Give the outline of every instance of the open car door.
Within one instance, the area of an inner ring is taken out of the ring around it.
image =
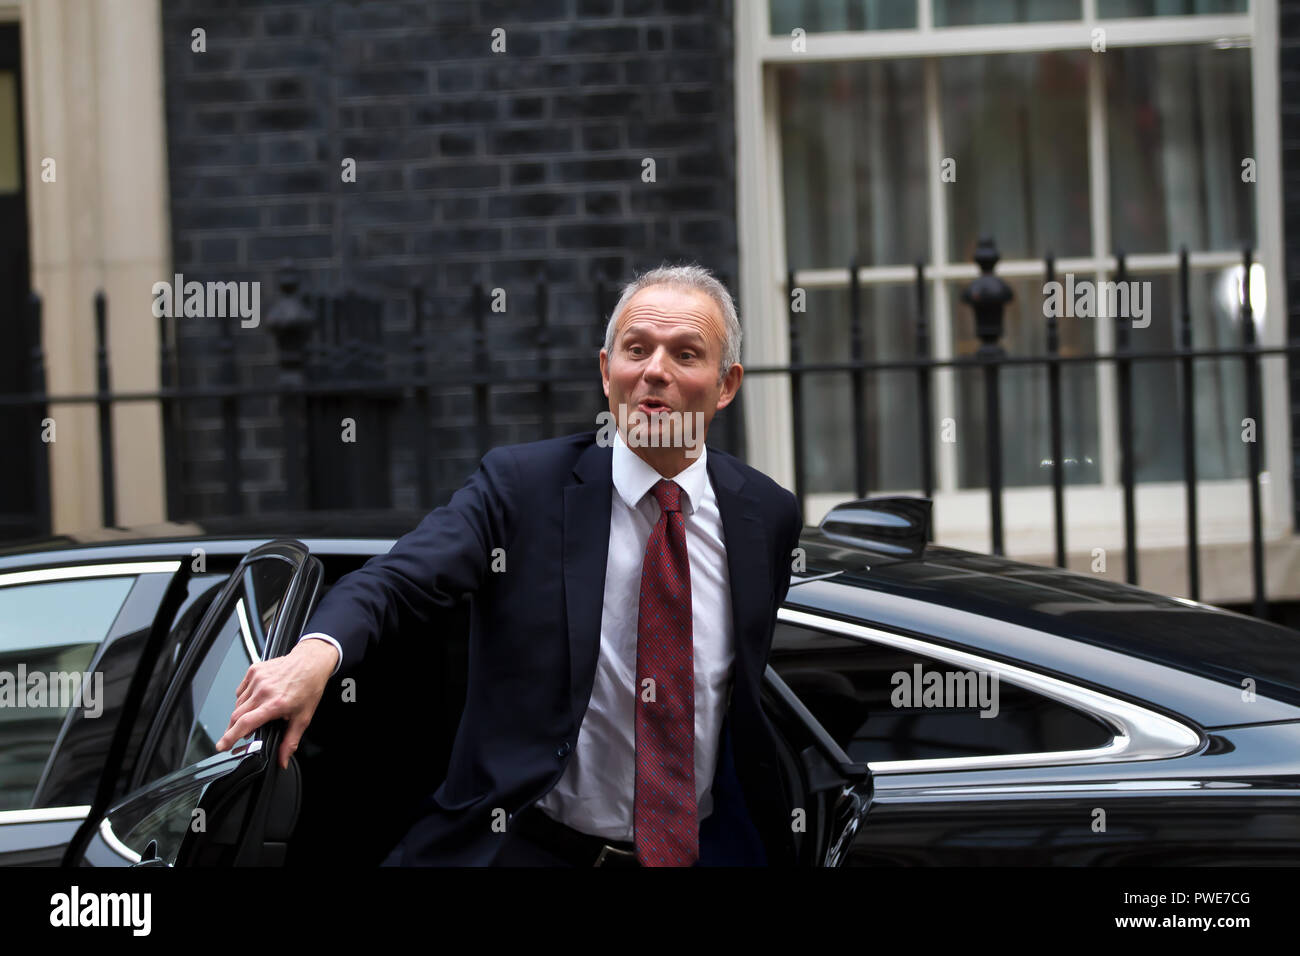
[[[298,541],[280,540],[256,548],[245,557],[208,608],[189,642],[178,651],[180,658],[156,712],[140,716],[149,724],[124,797],[101,814],[92,814],[80,839],[73,842],[65,863],[94,866],[188,866],[281,865],[301,802],[301,776],[296,759],[282,772],[275,762],[284,722],[279,720],[257,730],[224,753],[216,753],[215,744],[225,732],[236,701],[235,691],[251,663],[289,653],[315,604],[322,577],[321,563]]]
[[[790,804],[800,816],[792,821],[799,865],[811,867],[838,867],[843,865],[849,849],[870,808],[873,794],[872,776],[866,763],[854,763],[772,667],[767,666],[762,695],[765,708],[781,739],[778,750]]]

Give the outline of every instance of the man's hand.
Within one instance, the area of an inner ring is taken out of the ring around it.
[[[227,750],[236,742],[272,720],[284,717],[289,722],[279,749],[279,765],[285,769],[312,718],[338,659],[338,652],[327,641],[313,639],[302,641],[286,656],[252,664],[236,691],[237,702],[226,732],[216,745],[218,753]]]

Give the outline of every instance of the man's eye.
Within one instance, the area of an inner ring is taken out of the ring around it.
[[[695,353],[689,351],[681,353],[681,357],[690,360],[694,359]]]

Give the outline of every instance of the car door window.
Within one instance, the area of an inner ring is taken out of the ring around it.
[[[276,541],[255,548],[223,586],[189,641],[175,650],[177,659],[161,703],[152,717],[127,794],[101,817],[89,817],[86,844],[73,843],[70,856],[92,866],[147,862],[175,865],[229,865],[238,861],[283,860],[286,830],[292,827],[300,797],[296,766],[284,785],[267,788],[275,764],[265,756],[276,747],[277,728],[263,728],[234,743],[228,752],[216,753],[215,742],[224,734],[236,702],[236,690],[251,664],[268,655],[283,655],[300,632],[318,592],[322,566],[299,542]]]
[[[941,660],[880,643],[860,640],[781,622],[774,635],[770,664],[854,762],[896,761],[1085,750],[1106,746],[1114,734],[1102,721],[1053,699],[1001,681],[995,683],[991,673],[967,672]]]
[[[265,637],[279,609],[295,567],[279,558],[270,557],[247,564],[242,587],[235,591],[220,612],[216,625],[203,636],[209,641],[198,664],[185,679],[162,721],[145,765],[142,782],[156,780],[216,754],[215,744],[224,734],[236,702],[236,690],[253,662],[260,660],[265,649]]]
[[[92,708],[102,705],[103,684],[86,671],[137,580],[133,574],[115,577],[95,577],[0,586],[0,810],[27,809],[68,710],[85,702]]]
[[[105,759],[118,725],[126,694],[153,625],[152,618],[171,579],[169,574],[141,575],[92,666],[103,675],[105,690],[102,715],[95,717],[83,708],[70,714],[32,802],[35,807],[86,805],[93,800]],[[192,575],[186,583],[186,595],[175,613],[139,711],[146,715],[156,713],[179,660],[179,650],[188,643],[201,618],[230,575],[211,572]],[[134,768],[148,724],[147,720],[134,721],[127,746],[126,767]],[[124,773],[115,786],[115,797],[125,795],[127,782]],[[141,608],[133,619],[128,611],[132,604],[138,602]],[[150,577],[164,580],[150,582]]]

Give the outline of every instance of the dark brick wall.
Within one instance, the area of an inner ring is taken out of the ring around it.
[[[1286,291],[1288,307],[1288,340],[1295,342],[1300,341],[1300,0],[1279,0],[1279,55],[1281,134],[1282,144]],[[1290,412],[1293,461],[1292,465],[1295,527],[1300,528],[1300,473],[1300,359],[1289,362]]]
[[[602,275],[613,286],[666,259],[700,261],[731,282],[737,274],[731,0],[473,0],[258,3],[253,0],[169,0],[163,5],[172,232],[175,269],[191,280],[261,280],[263,328],[234,331],[240,381],[271,382],[277,373],[275,345],[265,326],[278,265],[287,258],[305,273],[307,288],[320,294],[352,289],[384,301],[384,341],[403,354],[412,324],[411,287],[424,288],[445,368],[470,357],[466,333],[473,282],[506,288],[511,310],[488,318],[494,372],[534,366],[532,293],[538,278],[548,282],[556,364],[575,384],[560,391],[559,432],[591,427],[595,370],[593,282]],[[249,402],[240,417],[244,507],[270,510],[285,504],[279,417],[274,401]],[[217,408],[195,406],[184,413],[182,510],[189,515],[222,511],[221,446]],[[477,460],[468,395],[449,397],[435,421],[439,499],[458,486]],[[219,319],[178,319],[183,382],[217,382]],[[495,392],[493,444],[541,438],[535,404],[504,386]],[[415,506],[413,450],[402,448],[393,474],[395,504]],[[340,182],[343,157],[357,160],[357,182]],[[206,29],[206,53],[191,52],[191,30]],[[491,53],[491,32],[506,29],[506,53]],[[642,160],[655,159],[657,182],[642,182]]]

